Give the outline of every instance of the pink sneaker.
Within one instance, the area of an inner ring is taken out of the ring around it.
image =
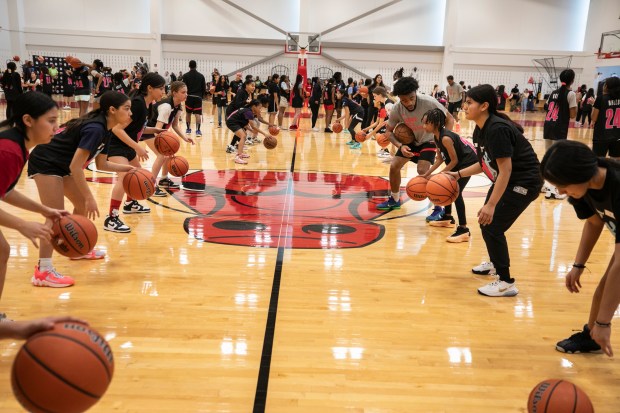
[[[247,164],[248,162],[248,161],[244,159],[239,156],[236,156],[234,160],[235,163],[240,164]]]
[[[91,250],[90,252],[85,255],[79,257],[71,258],[71,260],[83,260],[81,259],[90,260],[96,260],[103,259],[106,255],[107,254],[103,251],[95,250]]]
[[[38,265],[35,268],[34,274],[31,281],[36,286],[59,288],[68,287],[74,285],[74,280],[70,277],[61,275],[54,269],[50,271],[40,271]]]

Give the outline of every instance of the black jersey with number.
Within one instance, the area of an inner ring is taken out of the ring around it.
[[[600,127],[602,131],[602,138],[606,141],[613,141],[620,140],[620,98],[613,99],[608,95],[603,95],[598,117],[597,121],[601,118],[601,123]]]
[[[458,161],[452,170],[457,171],[472,165],[478,162],[478,160],[474,146],[466,140],[455,133],[445,128],[440,131],[439,139],[435,139],[435,142],[446,165],[452,161],[446,148],[443,143],[443,138],[447,137],[451,139],[458,159]]]
[[[42,75],[42,92],[48,94],[52,94],[53,92],[53,79],[51,75],[44,73]]]
[[[20,146],[22,153],[23,159],[21,170],[15,174],[15,180],[10,184],[6,190],[3,195],[11,191],[15,187],[18,182],[21,175],[21,171],[26,162],[28,158],[28,152],[25,146],[25,135],[16,128],[12,128],[6,130],[0,131],[0,140],[4,139],[12,141],[16,143]]]
[[[567,138],[570,118],[570,111],[568,97],[569,89],[563,85],[562,87],[552,92],[549,97],[548,104],[548,108],[545,120],[543,135],[544,139],[557,140]]]
[[[100,86],[99,84],[98,92],[95,97],[99,97],[104,93],[113,89],[113,80],[112,75],[111,73],[106,71],[107,72],[100,72],[100,73],[102,80]],[[98,78],[97,81],[98,83]]]
[[[88,77],[89,73],[87,67],[83,67],[74,71],[74,89],[76,95],[90,95],[90,83]]]
[[[603,188],[598,190],[592,189],[588,189],[585,195],[579,199],[569,198],[569,202],[573,205],[579,219],[586,219],[596,214],[600,217],[613,235],[615,239],[615,243],[620,243],[620,237],[616,230],[617,226],[617,220],[616,215],[620,215],[620,171],[612,167],[607,167],[607,172]]]
[[[78,127],[73,128],[69,130],[63,128],[59,130],[48,144],[38,145],[31,151],[30,160],[33,164],[43,162],[51,164],[63,169],[68,169],[78,148],[83,148],[89,150],[88,162],[104,150],[110,139],[111,133],[107,128],[107,121],[104,113],[93,118],[85,121]],[[83,139],[89,143],[82,142]]]
[[[323,92],[323,101],[324,105],[332,105],[334,104],[333,99],[333,92],[334,84],[332,83],[327,83],[327,84]]]

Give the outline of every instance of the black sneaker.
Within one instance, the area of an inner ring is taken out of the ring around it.
[[[448,215],[445,215],[439,219],[435,221],[429,221],[429,225],[431,226],[440,227],[446,227],[451,228],[455,226],[455,221],[453,217]]]
[[[591,338],[589,329],[586,323],[584,327],[583,331],[574,334],[567,339],[562,340],[556,344],[556,350],[565,353],[573,354],[576,353],[602,353],[602,348]]]
[[[156,187],[156,189],[153,195],[153,197],[166,197],[168,193],[162,190],[158,187]]]
[[[324,133],[332,133],[333,131],[329,128],[325,128],[324,131]]]
[[[133,201],[127,202],[125,203],[123,207],[123,213],[127,214],[144,213],[150,213],[151,211],[149,207],[145,206],[142,205],[135,200],[131,200]]]
[[[180,185],[168,178],[164,178],[159,181],[158,185],[162,187],[172,189],[176,189],[180,188]]]
[[[128,226],[123,223],[117,215],[110,215],[105,218],[104,224],[104,230],[113,232],[122,233],[128,233],[132,230]]]
[[[469,229],[466,227],[458,226],[456,230],[453,234],[446,238],[446,241],[449,242],[453,243],[468,242],[470,239],[471,234],[470,233]]]
[[[236,148],[234,146],[230,145],[228,145],[226,149],[226,153],[230,153],[228,154],[234,153],[236,152]]]

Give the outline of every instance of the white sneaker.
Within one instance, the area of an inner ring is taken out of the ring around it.
[[[318,127],[314,127],[313,129],[312,127],[312,131],[316,132],[320,132],[320,129]]]
[[[495,268],[492,262],[482,262],[482,263],[472,269],[472,273],[480,275],[495,275],[496,273]]]
[[[515,285],[515,283],[508,283],[500,280],[496,280],[478,289],[479,294],[491,297],[512,297],[518,295],[518,290]]]
[[[567,196],[566,194],[560,194],[557,189],[558,188],[553,187],[552,188],[548,188],[545,194],[545,198],[548,199],[564,200]]]

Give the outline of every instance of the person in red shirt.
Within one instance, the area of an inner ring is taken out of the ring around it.
[[[47,207],[23,195],[18,191],[14,189],[18,181],[29,155],[29,151],[36,145],[49,143],[58,127],[58,111],[57,104],[47,95],[37,92],[31,92],[18,96],[13,107],[12,117],[0,123],[0,199],[5,202],[16,207],[38,213],[53,221],[69,213],[66,211]],[[39,240],[49,241],[52,234],[51,225],[35,222],[26,221],[12,214],[0,209],[0,226],[15,229],[32,241],[37,248]],[[10,246],[0,230],[0,297],[3,289],[10,252]],[[5,314],[0,314],[0,321],[5,318]]]

